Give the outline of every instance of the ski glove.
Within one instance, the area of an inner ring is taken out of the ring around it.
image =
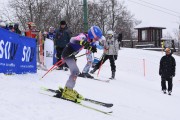
[[[97,48],[93,46],[89,46],[87,49],[94,53],[97,52]]]
[[[90,43],[86,41],[82,40],[79,42],[80,45],[86,47],[84,48],[88,48],[90,45]]]

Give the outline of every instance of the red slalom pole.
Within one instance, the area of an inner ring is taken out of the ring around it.
[[[104,59],[105,55],[104,55],[101,62],[98,72],[97,76],[97,78],[100,72],[100,70],[102,66]]]

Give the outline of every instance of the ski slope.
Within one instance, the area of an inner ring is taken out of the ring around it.
[[[135,49],[122,48],[119,52],[118,60],[116,62],[117,67],[116,80],[112,80],[108,83],[93,80],[89,79],[79,78],[77,80],[75,89],[85,97],[105,102],[113,103],[115,105],[110,109],[114,112],[110,115],[108,115],[91,110],[70,102],[58,99],[41,94],[43,92],[40,88],[43,86],[49,88],[56,89],[60,86],[64,87],[69,75],[69,71],[61,71],[55,70],[48,74],[41,80],[39,80],[46,71],[38,70],[37,74],[13,75],[8,75],[0,74],[0,120],[179,120],[180,101],[180,57],[174,55],[177,64],[176,71],[176,76],[173,82],[174,83],[172,95],[166,95],[161,93],[160,76],[158,75],[159,61],[163,54],[160,52],[150,51]],[[110,65],[109,61],[107,61],[102,67],[98,78],[100,79],[107,80],[111,75]],[[86,63],[86,59],[84,55],[83,57],[78,58],[77,63],[81,71]],[[99,109],[106,110],[110,110],[108,109],[103,107],[92,105],[94,104],[87,104]],[[94,55],[97,56],[101,56],[101,51]],[[83,51],[77,55],[85,53]],[[97,77],[97,73],[93,77]],[[145,67],[145,73],[143,72]]]

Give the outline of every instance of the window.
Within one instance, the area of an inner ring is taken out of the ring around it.
[[[142,41],[147,41],[148,37],[147,38],[148,34],[147,36],[147,30],[142,30]]]

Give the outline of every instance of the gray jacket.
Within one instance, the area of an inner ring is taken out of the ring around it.
[[[105,42],[104,40],[105,44],[104,42],[104,54],[109,55],[118,55],[119,47],[118,41],[114,39],[116,38],[112,37],[111,39],[107,38]]]

